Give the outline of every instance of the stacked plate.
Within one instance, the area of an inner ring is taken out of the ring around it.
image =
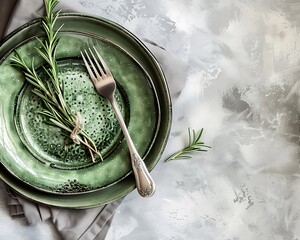
[[[171,121],[171,104],[167,84],[162,71],[156,60],[143,43],[127,30],[114,23],[104,19],[78,14],[62,14],[56,24],[63,25],[56,54],[60,79],[64,83],[66,101],[74,111],[79,112],[84,122],[84,129],[94,140],[104,159],[93,162],[84,149],[77,145],[68,143],[66,136],[62,135],[60,130],[47,124],[44,117],[39,112],[43,107],[40,99],[32,93],[32,86],[27,83],[22,72],[11,64],[11,57],[17,53],[30,65],[33,60],[42,77],[42,70],[45,64],[35,51],[41,46],[37,38],[43,38],[40,20],[35,20],[23,26],[7,37],[0,47],[0,96],[1,100],[0,111],[0,155],[1,167],[0,176],[8,185],[27,198],[42,203],[55,206],[73,208],[86,208],[101,205],[125,196],[135,188],[135,181],[132,174],[128,148],[119,126],[108,101],[96,93],[87,73],[79,52],[94,45],[104,57],[117,82],[116,98],[138,152],[142,155],[145,163],[149,170],[153,169],[160,157],[164,148],[169,134]]]

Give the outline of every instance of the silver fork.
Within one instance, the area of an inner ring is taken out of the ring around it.
[[[105,62],[94,46],[93,47],[93,51],[89,47],[89,53],[85,50],[81,53],[82,57],[91,79],[97,92],[101,95],[105,97],[109,100],[111,104],[118,121],[120,125],[128,146],[130,153],[132,168],[135,176],[137,189],[140,195],[144,197],[149,197],[153,195],[155,191],[155,183],[150,175],[148,170],[139,154],[136,149],[130,136],[120,111],[116,101],[115,100],[114,94],[116,87],[116,83],[112,74]]]

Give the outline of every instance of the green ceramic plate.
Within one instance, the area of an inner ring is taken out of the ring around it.
[[[170,129],[171,115],[171,105],[167,85],[162,72],[156,60],[145,46],[132,34],[118,25],[103,19],[77,14],[65,14],[60,17],[58,25],[64,24],[57,51],[60,78],[65,86],[67,100],[73,110],[79,112],[84,120],[84,128],[94,139],[104,158],[103,162],[99,161],[92,163],[87,153],[77,145],[71,144],[66,144],[66,140],[59,130],[46,124],[44,118],[36,112],[43,107],[40,100],[31,93],[31,85],[27,85],[21,72],[10,65],[10,57],[17,52],[21,55],[30,63],[34,56],[37,65],[46,66],[36,54],[34,49],[39,46],[36,36],[42,37],[39,20],[32,21],[11,34],[2,44],[0,50],[0,95],[2,100],[0,108],[1,120],[0,147],[0,154],[2,166],[1,173],[2,179],[22,194],[34,200],[57,206],[66,205],[61,201],[66,198],[73,202],[72,207],[85,207],[99,205],[125,195],[133,189],[134,181],[131,175],[130,161],[127,146],[115,117],[107,100],[97,95],[89,79],[80,57],[80,51],[94,45],[103,55],[118,83],[116,97],[134,142],[149,169],[153,169],[159,159],[166,143]],[[94,196],[98,198],[101,193],[101,200],[91,200]],[[44,70],[38,70],[42,76]],[[68,145],[68,151],[63,150]],[[82,199],[78,199],[79,194]]]

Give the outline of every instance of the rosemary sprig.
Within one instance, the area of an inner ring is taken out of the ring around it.
[[[54,12],[54,9],[58,3],[58,0],[44,0],[44,2],[46,13],[42,20],[42,27],[46,35],[44,40],[37,38],[42,48],[36,48],[36,50],[41,57],[46,61],[49,67],[42,67],[47,75],[48,79],[44,81],[38,74],[35,69],[34,59],[32,59],[32,63],[30,67],[28,67],[23,58],[17,53],[11,59],[13,65],[22,69],[27,81],[34,86],[33,93],[43,100],[45,108],[38,113],[45,115],[48,119],[47,123],[56,127],[58,127],[63,131],[64,135],[68,135],[74,143],[81,144],[87,148],[92,159],[92,161],[95,161],[94,154],[99,155],[102,161],[101,155],[98,151],[94,142],[82,128],[81,119],[79,113],[74,113],[66,103],[64,96],[64,92],[63,83],[60,83],[58,76],[58,68],[56,58],[55,59],[58,40],[59,42],[58,34],[62,27],[61,25],[56,31],[55,26],[60,11]]]
[[[201,151],[206,152],[210,146],[203,144],[205,143],[201,141],[201,137],[203,132],[203,128],[197,133],[189,128],[188,129],[189,141],[187,146],[185,147],[181,150],[173,154],[164,161],[166,162],[177,159],[187,159],[192,157],[190,154],[194,152]]]

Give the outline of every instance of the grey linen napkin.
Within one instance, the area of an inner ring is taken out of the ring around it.
[[[23,198],[8,187],[8,203],[10,210],[11,217],[25,217],[29,224],[36,224],[50,219],[64,240],[104,240],[107,233],[115,211],[123,199],[105,205],[90,209],[79,210],[67,209],[42,205]],[[0,26],[0,33],[6,35],[23,24],[34,18],[40,17],[43,13],[43,4],[42,0],[19,0],[14,8],[15,0],[0,0],[1,6],[1,11],[6,11],[5,8],[10,10],[6,15],[6,19],[1,19]],[[185,74],[187,71],[187,65],[160,47],[148,40],[144,40],[146,45],[152,52],[160,63],[163,69],[169,84],[171,96],[173,100],[178,96],[184,84]],[[59,8],[69,11],[77,11],[76,7],[67,6],[60,3]]]
[[[67,209],[56,207],[52,207],[36,203],[19,196],[15,192],[8,188],[8,204],[10,208],[11,217],[26,217],[28,224],[36,224],[50,219],[53,223],[63,239],[66,240],[104,240],[112,220],[114,212],[121,203],[122,199],[113,202],[99,207],[88,209]]]
[[[6,28],[9,23],[10,19],[10,17],[12,14],[15,6],[17,2],[17,0],[0,0],[0,40],[1,40],[5,32]]]

